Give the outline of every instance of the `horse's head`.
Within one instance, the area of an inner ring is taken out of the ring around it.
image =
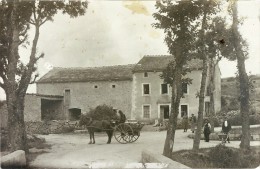
[[[79,127],[80,127],[84,125],[88,125],[92,120],[92,118],[87,116],[88,115],[81,115],[79,122]]]

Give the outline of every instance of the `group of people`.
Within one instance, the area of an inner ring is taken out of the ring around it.
[[[185,116],[184,114],[182,123],[183,123],[184,132],[187,132],[188,126],[190,121],[191,126],[191,130],[193,134],[194,133],[196,126],[197,121],[196,119],[196,115],[195,117],[193,113],[189,120],[186,114]],[[210,138],[211,131],[211,127],[210,123],[208,119],[205,119],[204,126],[203,125],[203,130],[205,141],[205,142],[209,142]],[[226,117],[225,117],[222,124],[222,133],[223,133],[227,135],[227,140],[229,144],[230,142],[229,133],[231,129],[231,126],[230,121],[229,123]]]
[[[196,116],[195,117],[193,113],[190,119],[187,118],[189,117],[185,114],[183,117],[183,122],[182,120],[184,131],[185,132],[187,132],[189,124],[189,120],[191,124],[191,129],[192,133],[194,133],[196,126],[196,121],[197,123]]]
[[[229,123],[226,117],[225,117],[222,124],[222,133],[223,133],[227,135],[227,137],[226,142],[227,140],[229,144],[230,142],[229,133],[231,129],[231,126],[230,121]],[[209,136],[211,132],[211,127],[210,123],[208,119],[205,120],[205,121],[203,133],[204,133],[205,141],[205,142],[209,142]]]

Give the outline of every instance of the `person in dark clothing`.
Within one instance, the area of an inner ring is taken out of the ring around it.
[[[229,133],[231,129],[231,126],[230,122],[228,122],[227,118],[225,118],[222,124],[222,132],[225,134],[227,134],[227,140],[229,144],[230,142]]]
[[[183,128],[184,128],[184,132],[187,132],[188,126],[188,119],[187,115],[184,115],[182,120]]]
[[[190,119],[191,125],[191,129],[192,133],[194,133],[196,126],[196,121],[197,123],[196,119],[196,115],[195,117],[193,113]]]
[[[209,142],[209,136],[211,132],[211,126],[208,120],[204,121],[206,122],[204,126],[204,134],[205,142]]]
[[[125,123],[126,119],[126,117],[124,113],[120,110],[118,111],[120,112],[118,112],[120,116],[119,123]]]

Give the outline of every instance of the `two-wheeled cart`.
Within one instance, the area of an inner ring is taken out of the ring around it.
[[[115,126],[114,129],[114,136],[116,140],[120,143],[124,144],[128,143],[132,143],[136,141],[140,136],[140,132],[144,125],[143,123],[135,122],[124,122],[126,123],[121,123]]]

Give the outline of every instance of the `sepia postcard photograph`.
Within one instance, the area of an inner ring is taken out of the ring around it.
[[[0,0],[0,144],[0,168],[7,169],[125,169],[139,168],[144,169],[237,168],[260,168],[260,0],[55,0]]]

